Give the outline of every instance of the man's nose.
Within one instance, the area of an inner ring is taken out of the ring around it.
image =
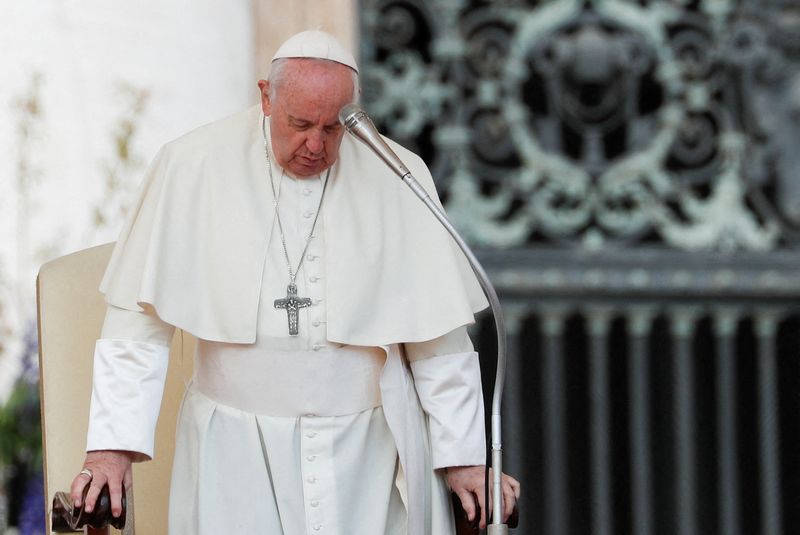
[[[306,142],[306,146],[311,153],[316,154],[322,151],[324,146],[324,132],[317,130],[313,130],[309,132]]]

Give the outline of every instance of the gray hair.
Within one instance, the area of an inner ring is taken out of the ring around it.
[[[277,94],[277,88],[285,82],[286,76],[286,66],[288,61],[295,58],[280,58],[272,61],[271,69],[268,78],[270,84],[269,89],[269,99],[274,100]],[[352,77],[353,87],[353,94],[352,103],[358,103],[360,95],[359,77],[357,72],[349,68]],[[302,58],[311,61],[325,63],[338,63],[331,60],[320,58]]]

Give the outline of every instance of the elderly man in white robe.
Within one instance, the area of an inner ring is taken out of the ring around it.
[[[77,507],[87,484],[85,509],[91,510],[102,487],[109,484],[113,515],[121,514],[121,489],[131,481],[131,463],[151,458],[170,341],[176,326],[198,337],[194,377],[185,394],[179,418],[170,495],[169,532],[175,534],[233,532],[295,535],[300,533],[453,534],[448,488],[459,496],[471,520],[479,504],[484,527],[488,502],[483,497],[485,442],[479,365],[465,328],[486,303],[463,256],[434,219],[375,156],[344,132],[337,113],[358,96],[358,68],[353,56],[328,34],[309,30],[291,38],[275,53],[268,82],[260,79],[261,105],[198,129],[164,146],[150,167],[139,200],[115,248],[101,286],[109,306],[97,346],[85,469],[74,479],[70,493]],[[431,176],[419,157],[391,143],[424,186],[435,197]],[[517,480],[503,476],[504,518],[510,514],[520,490]]]

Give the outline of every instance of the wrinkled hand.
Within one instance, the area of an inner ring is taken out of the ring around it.
[[[111,503],[111,509],[113,517],[119,517],[122,512],[121,496],[123,484],[127,490],[132,484],[132,461],[135,454],[131,452],[115,450],[89,451],[84,462],[84,468],[90,470],[92,474],[91,478],[85,474],[80,474],[74,478],[71,487],[71,497],[75,508],[80,508],[84,488],[89,484],[89,489],[86,496],[86,504],[84,508],[85,512],[91,512],[95,506],[96,501],[104,485],[108,484]]]
[[[491,516],[493,502],[491,498],[493,491],[491,483],[492,471],[490,467],[490,498],[488,508],[484,496],[484,480],[485,469],[484,465],[472,466],[448,467],[446,471],[448,483],[451,489],[459,498],[470,522],[474,520],[476,515],[475,503],[476,499],[480,508],[480,528],[485,529],[487,525],[487,508]],[[502,489],[504,501],[503,522],[505,522],[511,514],[521,491],[520,483],[512,477],[504,473],[502,477]]]

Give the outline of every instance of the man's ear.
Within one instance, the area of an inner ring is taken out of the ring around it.
[[[260,92],[261,101],[262,109],[264,115],[269,116],[271,113],[271,103],[269,95],[270,82],[262,79],[258,81],[258,85]]]

